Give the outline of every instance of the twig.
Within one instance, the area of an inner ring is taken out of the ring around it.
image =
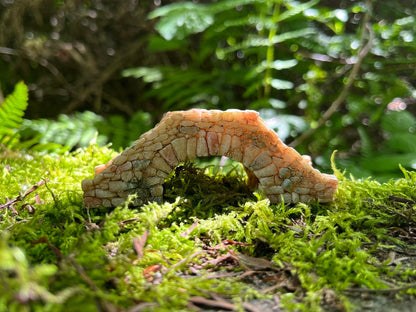
[[[6,228],[5,231],[9,231],[17,224],[29,222],[32,219],[25,219],[18,221],[14,223],[13,223]]]
[[[134,115],[136,111],[131,107],[131,105],[125,103],[117,98],[106,92],[103,92],[102,96],[104,100],[109,101],[107,102],[111,103],[111,106],[117,108],[122,111],[126,113],[130,116],[132,116]]]
[[[243,302],[242,305],[244,309],[250,312],[261,312],[261,310],[260,309],[256,307],[252,304],[248,302]]]
[[[416,252],[406,251],[407,250],[402,250],[395,248],[393,248],[392,251],[399,253],[404,254],[408,256],[416,256]]]
[[[0,210],[11,207],[13,207],[11,206],[17,202],[22,201],[30,194],[36,190],[41,186],[45,185],[45,184],[50,181],[46,179],[35,184],[32,188],[27,191],[22,195],[20,194],[15,198],[11,200],[10,200],[4,204],[0,205]]]
[[[101,307],[102,311],[109,312],[114,312],[117,310],[116,309],[113,304],[105,299],[101,298],[96,294],[99,293],[103,293],[94,282],[86,273],[83,267],[74,259],[70,257],[66,257],[73,266],[79,275],[90,287],[94,291],[97,296],[96,299],[98,303]]]
[[[344,291],[356,293],[356,292],[363,293],[372,293],[370,294],[377,293],[395,293],[411,289],[416,289],[416,282],[415,284],[411,284],[406,286],[394,288],[371,289],[361,288],[346,288]]]
[[[133,247],[135,251],[137,254],[138,259],[142,259],[144,255],[143,249],[146,243],[148,235],[148,231],[145,231],[141,237],[139,238],[134,238],[133,241]]]
[[[132,42],[120,51],[118,52],[116,57],[113,60],[104,70],[100,71],[99,76],[94,79],[94,83],[91,83],[85,88],[77,95],[76,99],[69,103],[61,112],[64,113],[68,113],[74,110],[81,105],[85,103],[83,102],[88,99],[91,95],[100,96],[103,91],[103,85],[109,81],[115,73],[121,69],[124,65],[127,58],[134,54],[143,47],[143,40],[139,39],[139,40]],[[83,84],[87,84],[91,80],[90,76],[84,78]],[[80,64],[83,65],[84,63]]]
[[[166,274],[175,269],[181,265],[185,263],[191,259],[203,253],[208,253],[208,251],[204,250],[197,252],[178,262],[170,267],[165,273]]]
[[[238,279],[240,279],[240,280],[244,278],[255,274],[264,273],[264,271],[252,270],[248,270],[246,271],[240,275],[239,274]]]
[[[157,306],[157,304],[153,302],[142,302],[134,306],[127,310],[127,312],[139,312],[145,309],[149,309],[155,306]]]
[[[0,54],[13,55],[18,55],[18,52],[14,49],[9,48],[5,47],[0,47]]]
[[[69,84],[64,75],[52,64],[47,59],[39,57],[40,58],[31,57],[25,50],[21,50],[13,49],[5,47],[0,47],[0,54],[11,55],[16,56],[20,56],[23,58],[32,62],[36,62],[36,63],[50,71],[56,78],[68,88],[69,88]],[[1,99],[1,95],[0,98],[0,103],[2,103]]]
[[[276,284],[271,286],[264,289],[260,291],[261,292],[259,293],[264,295],[274,291],[278,289],[280,289],[286,286],[285,283],[278,283]]]
[[[205,276],[206,279],[212,279],[229,278],[238,276],[239,277],[246,273],[241,271],[239,272],[235,272],[210,274]]]
[[[359,71],[361,64],[363,60],[370,50],[372,45],[372,42],[374,38],[374,34],[369,23],[370,15],[368,10],[363,19],[363,25],[360,39],[361,47],[357,55],[357,60],[353,66],[349,75],[347,79],[347,82],[338,96],[335,100],[325,112],[318,121],[316,128],[311,128],[306,131],[300,136],[289,144],[289,146],[294,147],[300,144],[311,136],[315,132],[326,123],[326,122],[332,115],[340,106],[344,101],[347,95],[355,80],[355,78]],[[366,29],[368,30],[369,38],[366,45],[363,45],[366,33]],[[369,1],[367,3],[369,6]]]
[[[214,267],[219,265],[219,263],[227,261],[234,261],[240,264],[238,258],[230,253],[226,253],[228,254],[222,255],[214,259],[206,261],[207,262],[203,263],[203,267],[210,265],[213,265]]]
[[[186,231],[180,234],[181,237],[185,237],[189,235],[197,226],[198,224],[198,220],[196,220]]]
[[[192,304],[224,309],[229,310],[236,310],[236,305],[227,301],[224,299],[214,294],[210,294],[213,298],[214,299],[210,299],[200,296],[194,296],[189,299],[189,300]],[[245,302],[241,304],[245,310],[251,312],[261,312],[258,308],[251,304],[246,302]]]
[[[32,240],[32,245],[36,245],[42,243],[46,244],[52,251],[60,262],[63,258],[64,258],[62,253],[59,248],[50,243],[47,237],[42,237],[37,240],[33,241]]]
[[[389,201],[393,202],[397,202],[402,203],[409,205],[415,205],[416,203],[415,201],[408,199],[395,196],[391,195],[390,197],[389,195]]]
[[[110,312],[115,312],[116,310],[112,303],[100,297],[97,293],[103,293],[90,277],[86,273],[84,268],[73,258],[69,256],[64,257],[62,253],[59,248],[50,243],[47,237],[41,237],[41,238],[31,243],[34,244],[45,243],[52,251],[55,254],[59,261],[66,260],[72,265],[78,274],[81,278],[95,293],[97,302],[101,306],[101,311]]]
[[[197,305],[201,305],[218,308],[230,310],[234,310],[235,309],[235,305],[224,300],[219,301],[217,300],[208,299],[204,297],[200,296],[193,296],[188,300],[192,303]]]
[[[118,223],[119,226],[124,226],[124,225],[138,221],[139,221],[139,218],[132,218],[124,220],[123,220],[119,222]]]

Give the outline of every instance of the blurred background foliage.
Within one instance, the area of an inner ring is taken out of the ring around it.
[[[416,169],[416,94],[415,90],[416,46],[416,8],[412,0],[361,1],[224,0],[212,1],[104,1],[0,0],[0,104],[0,118],[8,106],[4,95],[16,95],[18,82],[23,80],[29,89],[29,105],[15,108],[17,115],[25,113],[24,119],[13,124],[0,123],[3,148],[30,148],[39,150],[59,152],[87,145],[92,139],[101,144],[112,142],[114,149],[126,147],[157,122],[166,111],[198,107],[212,109],[256,109],[282,139],[302,153],[311,155],[315,163],[323,170],[329,170],[329,155],[337,149],[337,165],[357,177],[370,176],[383,180],[401,175],[398,165]],[[26,103],[25,97],[19,96],[18,101]]]

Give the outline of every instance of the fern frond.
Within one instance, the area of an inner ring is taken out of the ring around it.
[[[13,134],[13,130],[19,129],[21,125],[23,120],[22,118],[27,107],[28,103],[28,89],[24,82],[20,82],[15,85],[15,88],[13,92],[5,98],[4,102],[0,104],[0,137],[5,135],[9,135]]]
[[[5,98],[4,102],[0,104],[0,151],[4,148],[11,149],[17,145],[20,140],[17,131],[21,126],[23,120],[22,118],[27,107],[28,103],[28,87],[22,82],[20,82],[15,85],[15,88],[13,92]]]
[[[23,143],[29,143],[24,147],[38,151],[60,153],[69,150],[88,146],[98,133],[95,124],[102,121],[102,117],[86,110],[85,112],[76,112],[71,115],[59,115],[57,120],[41,119],[34,120],[24,119],[21,127],[18,132]],[[103,136],[98,134],[97,141],[98,145],[104,145],[108,140]]]

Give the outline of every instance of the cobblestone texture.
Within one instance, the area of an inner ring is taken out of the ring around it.
[[[293,149],[282,143],[275,132],[266,126],[256,111],[229,110],[225,111],[213,110],[194,109],[187,111],[169,112],[153,129],[145,133],[131,146],[106,164],[95,167],[95,178],[82,181],[82,188],[84,192],[84,204],[88,207],[112,207],[122,204],[129,194],[138,194],[135,205],[140,205],[150,201],[162,202],[163,198],[163,181],[180,162],[206,156],[225,156],[242,163],[250,175],[257,178],[258,187],[263,190],[272,203],[278,203],[283,199],[285,203],[309,202],[316,199],[323,203],[332,201],[338,182],[335,176],[321,173],[312,167],[309,156],[302,156]]]

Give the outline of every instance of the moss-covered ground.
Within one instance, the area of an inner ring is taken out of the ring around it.
[[[177,168],[165,183],[165,204],[153,203],[137,208],[120,207],[110,210],[85,208],[82,203],[81,181],[92,176],[94,166],[105,163],[116,154],[111,149],[92,147],[65,155],[45,155],[4,152],[0,158],[0,311],[181,311],[207,309],[262,311],[261,304],[268,303],[270,310],[318,311],[322,310],[341,311],[354,310],[351,298],[374,294],[386,296],[393,300],[408,300],[416,291],[416,234],[416,173],[403,170],[404,178],[383,184],[370,180],[355,180],[336,170],[340,182],[336,200],[330,204],[271,205],[261,193],[254,193],[247,187],[243,170],[235,163],[222,170],[214,164],[202,170],[194,164],[185,164]]]

